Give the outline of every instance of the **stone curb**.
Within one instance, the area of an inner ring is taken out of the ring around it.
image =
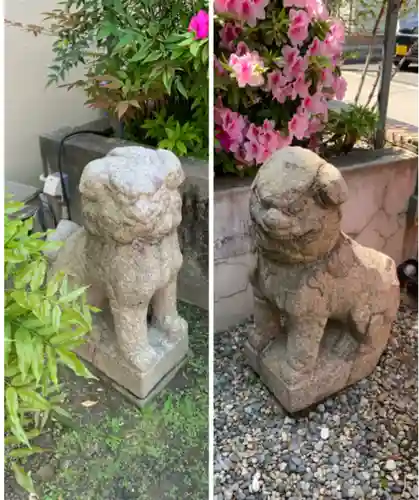
[[[386,140],[393,145],[407,149],[417,154],[418,152],[418,128],[413,125],[402,122],[397,120],[391,119],[387,119],[386,134]]]

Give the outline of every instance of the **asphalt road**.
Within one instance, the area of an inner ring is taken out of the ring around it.
[[[392,81],[390,89],[390,96],[388,108],[388,117],[416,126],[418,126],[418,66],[412,66],[406,71],[398,71]],[[364,65],[360,64],[352,64],[344,67],[344,75],[348,83],[348,89],[344,100],[348,102],[353,102],[361,79]],[[374,84],[376,72],[378,68],[378,64],[372,64],[369,68],[361,95],[360,102],[365,103]],[[378,88],[374,95],[373,103],[375,102],[378,91]]]

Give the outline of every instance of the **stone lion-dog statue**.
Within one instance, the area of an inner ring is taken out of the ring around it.
[[[281,372],[283,377],[308,376],[316,367],[326,326],[330,324],[341,325],[341,329],[349,332],[358,345],[358,355],[363,351],[371,353],[369,366],[363,366],[352,378],[360,378],[362,372],[372,371],[388,341],[391,326],[398,310],[400,295],[395,263],[391,258],[373,249],[360,245],[341,231],[341,206],[349,196],[347,186],[339,170],[313,152],[299,147],[288,147],[274,153],[258,172],[251,188],[250,211],[252,241],[254,245],[255,264],[251,280],[254,294],[255,308],[254,312],[255,328],[248,341],[254,352],[261,353],[280,336],[284,337],[284,359],[281,363]],[[347,346],[347,335],[342,335],[332,349],[343,357]]]
[[[68,238],[64,246],[55,257],[53,269],[67,272],[77,284],[89,285],[88,301],[99,308],[108,303],[112,314],[117,341],[125,358],[141,372],[145,372],[155,363],[158,356],[148,339],[148,313],[151,305],[152,325],[171,336],[187,336],[187,324],[177,313],[177,276],[182,264],[182,256],[179,246],[177,228],[181,221],[181,196],[178,188],[184,180],[184,175],[179,159],[169,151],[132,146],[113,149],[107,156],[90,162],[83,171],[79,185],[84,227],[78,227]]]

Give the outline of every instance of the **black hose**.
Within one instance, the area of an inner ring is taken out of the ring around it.
[[[114,133],[113,129],[107,129],[103,131],[88,130],[84,130],[74,131],[63,136],[59,143],[58,156],[58,168],[63,198],[67,209],[68,219],[71,220],[71,213],[69,195],[66,188],[62,166],[63,153],[64,149],[64,144],[66,140],[74,136],[84,134],[91,134],[100,136],[105,137],[111,137]]]

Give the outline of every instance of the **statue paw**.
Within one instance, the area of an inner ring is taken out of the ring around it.
[[[156,326],[165,332],[171,337],[180,338],[185,336],[188,332],[188,324],[183,318],[178,315],[172,316],[165,316],[163,320],[156,322]]]
[[[301,377],[306,375],[314,370],[315,364],[311,363],[303,363],[297,360],[290,359],[283,362],[281,371],[284,377],[288,380],[292,381],[297,380]]]
[[[264,350],[268,345],[271,339],[267,336],[265,335],[261,335],[256,332],[254,328],[248,335],[248,341],[251,346],[258,352],[260,352]]]
[[[129,353],[125,353],[127,358],[140,372],[146,372],[153,366],[157,363],[158,359],[158,353],[149,345],[145,345],[143,346],[137,346],[132,348]]]

